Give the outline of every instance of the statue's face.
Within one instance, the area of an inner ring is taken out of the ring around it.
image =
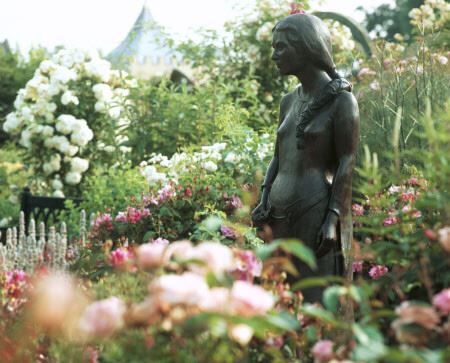
[[[276,64],[279,70],[282,75],[297,75],[302,66],[303,61],[301,60],[303,59],[297,50],[294,46],[290,44],[285,31],[279,31],[275,30],[273,34],[273,39],[272,46],[274,50],[272,55],[272,59]]]

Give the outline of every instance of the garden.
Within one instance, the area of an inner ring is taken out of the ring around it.
[[[274,151],[280,100],[297,85],[295,78],[281,78],[271,60],[273,26],[292,12],[314,13],[307,2],[258,0],[249,13],[226,25],[227,36],[205,30],[200,40],[172,44],[192,66],[195,76],[192,83],[170,81],[164,77],[144,81],[116,68],[100,54],[72,49],[33,49],[27,57],[0,49],[0,119],[2,126],[0,157],[0,227],[4,227],[0,252],[0,362],[300,362],[395,362],[450,362],[450,32],[450,4],[443,0],[427,0],[407,11],[408,32],[367,38],[361,26],[336,13],[317,13],[331,30],[334,59],[340,73],[351,82],[360,110],[361,129],[353,182],[352,209],[353,225],[352,280],[336,275],[304,278],[295,269],[294,257],[314,270],[318,267],[315,252],[298,240],[275,240],[266,244],[251,221],[251,212],[260,199],[260,187]],[[65,198],[65,208],[52,225],[24,219],[20,201],[25,186],[35,195]],[[302,291],[315,286],[325,287],[321,304],[304,302]],[[351,315],[343,312],[342,306],[350,307]],[[297,276],[294,283],[287,274]]]

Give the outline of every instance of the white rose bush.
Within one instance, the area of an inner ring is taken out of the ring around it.
[[[62,196],[67,192],[79,187],[86,173],[98,166],[104,167],[121,160],[127,148],[120,144],[127,139],[119,133],[120,128],[129,122],[126,113],[127,98],[130,86],[134,85],[134,81],[124,72],[111,69],[111,64],[98,55],[76,50],[61,50],[51,58],[42,62],[31,80],[20,90],[14,103],[15,111],[7,115],[3,130],[18,139],[19,145],[23,148],[27,167],[32,169],[40,188],[57,196]]]

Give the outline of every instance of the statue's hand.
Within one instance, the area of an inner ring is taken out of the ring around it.
[[[256,224],[260,224],[268,219],[269,213],[269,209],[267,205],[260,202],[252,212],[252,221]]]
[[[327,215],[327,216],[319,232],[318,239],[319,244],[315,253],[317,258],[320,258],[324,256],[330,251],[332,250],[337,242],[337,233],[338,215],[330,210]]]

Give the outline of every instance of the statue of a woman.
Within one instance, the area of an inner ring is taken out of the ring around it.
[[[352,176],[359,135],[359,117],[357,101],[351,92],[351,84],[339,76],[333,63],[329,30],[319,18],[305,14],[295,14],[287,17],[275,26],[273,32],[273,59],[282,75],[295,75],[301,84],[293,91],[284,96],[281,102],[274,156],[269,165],[262,187],[261,201],[251,214],[255,224],[265,224],[271,227],[273,239],[299,239],[316,252],[318,269],[313,271],[300,261],[295,262],[301,278],[314,276],[341,275],[351,276],[352,221],[351,216]],[[302,291],[306,302],[321,301],[322,288],[312,288]]]

